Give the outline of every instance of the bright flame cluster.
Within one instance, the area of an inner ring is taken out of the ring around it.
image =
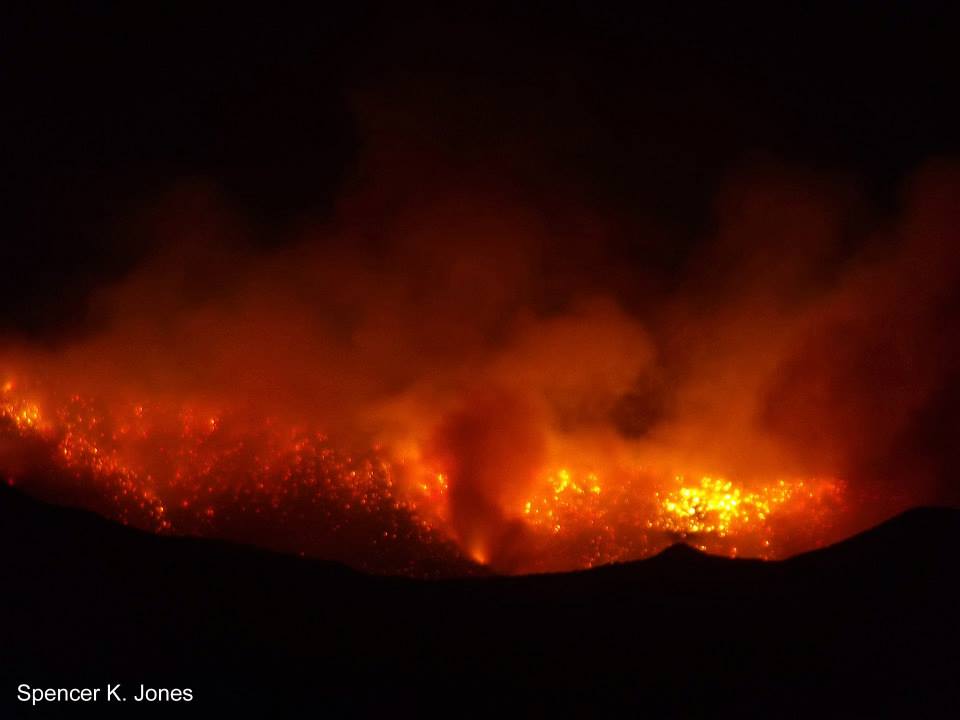
[[[16,397],[13,393],[14,387],[13,381],[6,381],[0,388],[0,417],[10,422],[20,435],[26,435],[40,430],[40,409],[36,404]]]
[[[769,483],[742,484],[729,479],[706,476],[691,479],[678,474],[664,479],[651,472],[638,471],[605,483],[596,472],[576,472],[564,467],[546,475],[537,487],[538,492],[523,503],[520,514],[533,530],[550,537],[565,566],[590,567],[652,554],[675,542],[686,542],[710,553],[775,558],[792,549],[788,541],[804,536],[801,547],[819,546],[843,504],[843,484],[833,479],[782,479]]]
[[[658,513],[655,522],[657,527],[685,538],[715,537],[721,539],[744,534],[761,529],[765,535],[771,530],[771,521],[784,512],[796,513],[801,507],[809,510],[807,521],[818,521],[818,508],[822,508],[825,502],[839,500],[840,486],[833,480],[783,480],[751,490],[735,485],[732,481],[722,478],[702,477],[697,481],[687,481],[682,475],[675,478],[678,487],[665,493],[658,493]],[[770,537],[763,536],[761,556],[767,556],[771,543]],[[730,550],[730,554],[738,554],[734,544]]]

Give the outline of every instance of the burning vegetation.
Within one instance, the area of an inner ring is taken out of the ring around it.
[[[266,420],[254,426],[239,425],[237,419],[183,408],[172,411],[150,403],[132,403],[117,411],[75,394],[46,411],[11,379],[3,385],[0,407],[0,429],[7,443],[38,441],[43,450],[41,465],[76,483],[74,490],[94,497],[94,507],[122,522],[160,533],[196,534],[250,540],[304,553],[338,556],[368,569],[419,574],[470,570],[455,560],[461,553],[484,565],[497,550],[482,533],[457,549],[458,529],[452,525],[447,476],[422,462],[414,468],[379,445],[358,456],[340,452],[322,433]],[[799,518],[809,528],[814,545],[842,508],[842,485],[835,481],[783,480],[749,489],[732,481],[705,477],[691,483],[679,475],[667,483],[639,472],[626,482],[605,483],[595,471],[578,475],[562,467],[530,485],[528,499],[502,511],[505,519],[514,521],[528,547],[506,567],[518,571],[578,568],[647,556],[680,539],[707,551],[771,558],[783,553],[777,537]],[[8,482],[16,484],[18,473],[30,480],[31,473],[10,464],[15,452],[6,448]]]
[[[354,188],[337,206],[334,222],[305,222],[274,246],[253,244],[243,216],[207,185],[180,186],[125,230],[149,238],[150,253],[139,264],[91,292],[85,327],[48,345],[10,337],[0,358],[0,474],[31,492],[88,506],[132,525],[160,532],[221,537],[342,561],[370,570],[421,575],[475,572],[479,563],[499,572],[557,571],[645,557],[679,540],[724,555],[776,558],[822,545],[913,504],[952,500],[942,477],[952,446],[955,351],[941,324],[956,303],[956,174],[939,167],[920,175],[906,191],[903,219],[852,244],[850,221],[859,206],[847,188],[807,175],[760,169],[733,178],[715,202],[714,227],[669,274],[623,258],[623,229],[559,192],[520,202],[456,172],[439,188],[422,162],[409,164],[374,147]]]

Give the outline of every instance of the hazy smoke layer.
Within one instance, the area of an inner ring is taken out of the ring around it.
[[[648,250],[674,241],[645,228],[644,217],[601,213],[569,181],[532,183],[511,174],[511,159],[489,158],[466,171],[410,143],[409,127],[391,134],[375,110],[368,110],[366,155],[329,220],[305,221],[268,247],[251,242],[243,208],[232,208],[211,184],[183,182],[149,208],[128,232],[155,247],[147,259],[120,281],[97,290],[90,304],[91,331],[56,348],[9,346],[0,363],[11,375],[36,378],[47,392],[82,392],[119,404],[142,398],[183,402],[215,412],[323,426],[339,446],[361,450],[379,442],[390,456],[445,472],[450,485],[445,519],[455,540],[470,553],[505,568],[516,567],[530,548],[514,510],[546,468],[576,464],[613,479],[636,471],[726,473],[746,480],[801,474],[843,478],[865,512],[850,527],[913,503],[958,501],[958,485],[953,476],[957,419],[957,311],[960,173],[933,165],[908,182],[897,218],[872,213],[849,182],[767,166],[734,173],[714,201],[710,224],[669,269],[648,258]]]

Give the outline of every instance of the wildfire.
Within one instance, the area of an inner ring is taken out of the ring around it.
[[[568,469],[562,468],[546,478],[547,492],[540,496],[526,501],[524,505],[524,514],[533,524],[551,529],[554,533],[559,533],[562,528],[561,520],[574,513],[582,517],[596,511],[596,504],[589,495],[600,495],[601,489],[596,473],[588,473],[582,481],[575,480]]]
[[[753,535],[759,537],[762,550],[757,554],[769,558],[773,525],[780,515],[806,510],[806,522],[822,522],[824,511],[834,506],[829,503],[839,501],[841,488],[835,480],[780,480],[773,484],[750,490],[737,486],[728,479],[703,477],[697,482],[689,482],[681,475],[675,479],[679,487],[663,494],[658,493],[658,513],[654,522],[657,527],[685,538],[714,538],[718,540]],[[734,544],[728,552],[737,555],[737,548]],[[701,549],[709,549],[706,545],[701,544]]]
[[[425,574],[431,571],[398,549],[411,548],[433,560],[460,555],[484,564],[490,560],[489,548],[468,544],[457,551],[448,519],[449,476],[426,467],[420,457],[412,468],[379,445],[360,455],[342,452],[321,432],[265,418],[252,426],[223,412],[140,401],[109,409],[89,398],[74,394],[45,413],[40,404],[9,380],[0,393],[0,436],[38,439],[50,450],[49,461],[100,499],[97,509],[126,523],[154,531],[227,537],[295,551],[338,558],[372,570]],[[827,523],[842,502],[842,484],[833,480],[778,480],[769,484],[746,484],[723,478],[671,476],[666,482],[649,473],[632,472],[604,478],[599,472],[563,466],[545,474],[527,498],[505,513],[524,525],[535,549],[523,566],[525,570],[567,569],[647,556],[680,539],[712,552],[774,558],[784,551],[778,544],[779,533],[792,519],[814,528]]]
[[[8,420],[19,433],[23,435],[40,429],[40,410],[36,404],[13,396],[14,382],[9,380],[3,384],[0,396],[0,417]]]
[[[521,514],[531,527],[571,546],[566,555],[575,559],[576,566],[589,566],[650,554],[675,541],[687,541],[705,551],[734,556],[742,554],[771,559],[785,552],[778,544],[778,532],[801,521],[809,532],[818,537],[843,503],[843,484],[833,479],[782,479],[769,484],[743,485],[727,479],[708,477],[688,479],[678,474],[667,482],[654,476],[637,474],[606,486],[595,472],[576,474],[564,467],[545,477],[536,496],[524,501]]]

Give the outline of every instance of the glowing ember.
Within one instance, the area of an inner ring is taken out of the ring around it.
[[[0,394],[0,437],[39,440],[49,451],[48,460],[96,498],[97,509],[126,523],[154,531],[227,537],[305,553],[340,558],[369,569],[424,574],[434,565],[413,560],[399,549],[411,549],[437,563],[458,555],[449,521],[449,477],[417,463],[396,459],[387,448],[375,447],[360,455],[342,453],[322,433],[265,418],[255,423],[215,411],[138,402],[108,411],[89,398],[74,395],[47,414],[10,380]],[[679,475],[664,481],[640,472],[622,473],[606,481],[597,472],[561,467],[545,475],[530,496],[506,514],[522,523],[529,546],[515,568],[525,570],[567,569],[647,556],[680,539],[712,552],[769,557],[782,555],[778,534],[793,523],[814,529],[828,523],[842,500],[842,485],[832,480],[778,480],[771,484],[745,485],[728,479],[704,477],[692,482]],[[464,542],[459,554],[485,565],[490,559],[490,549],[478,540]],[[0,456],[4,466],[12,463],[9,457]],[[820,541],[815,530],[809,545]]]
[[[6,381],[2,387],[2,394],[0,394],[0,417],[9,421],[20,434],[24,434],[40,429],[40,411],[37,405],[15,397],[12,392],[15,384],[11,381]]]

